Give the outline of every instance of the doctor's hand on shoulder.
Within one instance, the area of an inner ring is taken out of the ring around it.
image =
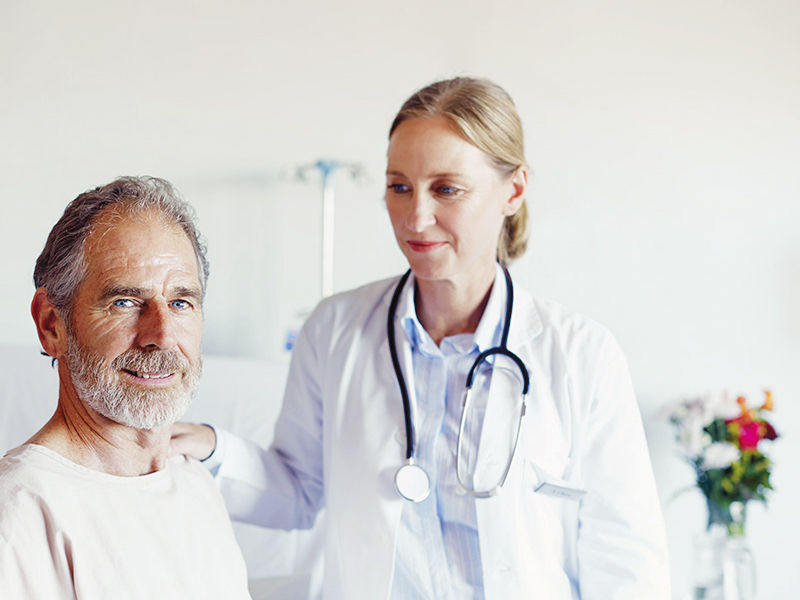
[[[184,455],[202,461],[210,457],[215,450],[217,441],[215,431],[211,426],[204,424],[178,422],[171,425],[169,456]]]

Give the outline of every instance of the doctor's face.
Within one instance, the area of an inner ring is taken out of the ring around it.
[[[111,217],[111,225],[99,227],[87,240],[85,255],[87,274],[77,293],[67,334],[66,362],[71,380],[79,398],[97,412],[116,422],[139,429],[150,429],[173,422],[185,412],[199,383],[202,322],[202,295],[197,260],[191,243],[179,226],[165,223],[160,216],[151,214],[143,218]]]
[[[512,177],[500,173],[485,153],[459,136],[443,117],[411,119],[400,124],[390,138],[388,154],[386,204],[397,242],[418,280],[447,280],[457,284],[467,284],[476,278],[484,279],[490,273],[493,277],[499,235],[505,216],[517,211],[522,199]]]

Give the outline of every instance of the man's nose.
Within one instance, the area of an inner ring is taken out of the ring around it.
[[[414,193],[409,208],[406,219],[406,225],[409,230],[416,233],[420,233],[436,222],[435,209],[435,204],[433,200],[429,195],[422,193]]]
[[[169,349],[176,344],[174,319],[169,307],[165,302],[153,302],[147,306],[140,317],[138,326],[139,330],[137,340],[140,347],[147,348]]]

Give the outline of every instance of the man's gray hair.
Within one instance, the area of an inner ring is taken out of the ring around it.
[[[97,224],[95,217],[105,209],[113,206],[118,208],[122,214],[140,214],[155,210],[166,222],[178,224],[185,232],[195,251],[203,294],[205,293],[209,270],[205,245],[195,225],[195,210],[183,200],[168,181],[153,177],[121,177],[110,183],[83,193],[68,204],[62,216],[50,232],[46,244],[36,262],[33,279],[36,287],[44,287],[51,303],[66,317],[70,314],[74,297],[86,274],[85,245],[87,239]]]

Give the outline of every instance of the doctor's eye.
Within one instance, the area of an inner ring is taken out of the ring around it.
[[[437,195],[450,198],[455,197],[461,194],[462,190],[461,188],[452,185],[440,184],[435,187],[434,190]]]
[[[128,298],[120,298],[116,299],[112,302],[112,306],[118,308],[130,308],[134,306],[134,301]]]
[[[401,183],[391,183],[387,185],[387,189],[392,192],[397,193],[404,193],[409,191],[409,186]]]

